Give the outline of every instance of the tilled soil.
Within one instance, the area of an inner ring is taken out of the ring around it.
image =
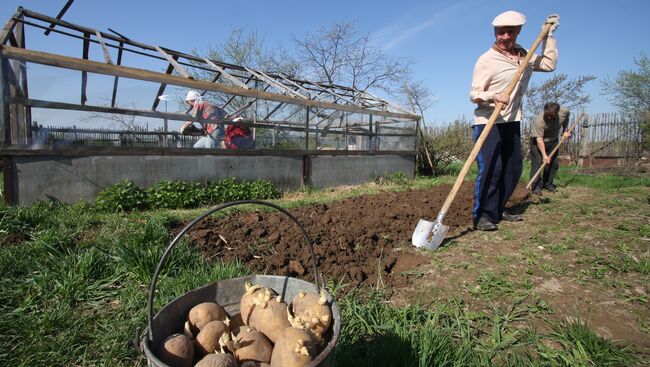
[[[361,285],[389,284],[400,278],[399,274],[431,260],[426,252],[416,250],[411,244],[411,235],[420,217],[432,222],[450,190],[451,185],[442,185],[428,190],[410,190],[402,192],[387,192],[323,204],[299,207],[290,211],[304,227],[313,242],[319,274],[327,281],[347,283],[350,288]],[[199,247],[207,258],[227,261],[239,260],[258,273],[284,275],[313,280],[313,272],[308,249],[298,228],[283,213],[258,211],[253,213],[242,213],[219,219],[207,218],[199,223],[188,233],[192,244]],[[449,236],[453,237],[471,229],[474,184],[468,183],[463,185],[444,221],[450,227]],[[527,199],[527,192],[520,186],[511,201],[511,205],[520,203]]]

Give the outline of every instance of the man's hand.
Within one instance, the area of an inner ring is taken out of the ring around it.
[[[569,131],[565,131],[562,136],[563,139],[565,140],[569,139],[572,135],[573,134]]]
[[[494,102],[499,103],[501,103],[505,105],[508,105],[510,99],[508,95],[499,93],[496,93],[493,98]]]
[[[549,163],[550,165],[550,157],[548,155],[544,154],[543,159],[543,163],[548,165]]]
[[[552,24],[551,28],[549,29],[548,36],[552,36],[554,31],[556,31],[560,24],[560,16],[557,14],[552,14],[547,17],[547,18],[544,25],[548,24]]]

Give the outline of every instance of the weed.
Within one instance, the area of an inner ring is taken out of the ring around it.
[[[643,237],[650,237],[650,225],[646,224],[643,224],[639,229],[639,235]]]
[[[488,299],[502,296],[512,294],[515,292],[515,286],[509,281],[502,277],[490,272],[481,272],[478,276],[476,281],[477,285],[473,287],[469,286],[468,292],[475,296],[486,298]]]
[[[539,350],[539,354],[542,360],[552,365],[575,366],[631,366],[636,362],[636,358],[632,356],[628,347],[618,347],[611,342],[600,337],[588,328],[587,325],[579,321],[572,322],[565,321],[552,323],[552,331],[548,339],[561,345],[562,349],[558,350],[547,347],[542,344],[538,344]]]
[[[501,237],[506,241],[511,241],[515,239],[515,235],[514,234],[510,229],[503,227],[499,230]]]
[[[552,314],[555,312],[552,307],[541,298],[537,297],[534,304],[533,305],[529,305],[528,308],[529,312],[537,314]]]
[[[276,251],[273,244],[269,243],[265,238],[261,238],[254,242],[248,244],[248,252],[256,256],[268,256],[272,255],[276,253]]]
[[[625,300],[628,302],[634,303],[645,304],[648,302],[648,297],[644,296],[636,295],[625,295]]]
[[[540,264],[540,268],[546,272],[555,275],[560,276],[566,273],[567,268],[565,264],[556,264],[548,262],[547,262]]]
[[[536,265],[538,262],[539,256],[535,254],[529,249],[525,249],[524,251],[523,249],[523,259],[526,263],[528,265]]]
[[[130,181],[126,180],[106,188],[99,193],[95,201],[96,204],[99,209],[110,212],[129,211],[142,209],[146,207],[148,203],[146,192]]]

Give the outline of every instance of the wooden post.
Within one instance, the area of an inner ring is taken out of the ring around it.
[[[82,73],[81,86],[81,105],[85,105],[87,98],[86,94],[87,76],[87,71],[83,69]],[[82,51],[82,56],[84,60],[88,60],[89,48],[89,43],[90,33],[84,33],[84,37]]]
[[[373,126],[373,115],[369,115],[369,140],[368,142],[369,146],[368,148],[371,154],[374,151],[373,146],[374,141]]]
[[[345,149],[347,152],[349,143],[348,138],[349,140],[348,133],[348,114],[345,114],[345,122],[344,139]]]
[[[309,126],[310,114],[310,110],[308,106],[306,109],[305,129],[305,150],[309,150]]]
[[[9,64],[8,59],[1,57],[0,60],[0,114],[2,134],[0,138],[3,144],[11,144],[11,135],[10,112],[10,107],[8,102],[9,92],[9,83],[8,72]]]
[[[580,150],[578,164],[579,166],[584,167],[586,162],[585,161],[589,155],[589,150],[588,123],[588,119],[581,125],[580,136]]]

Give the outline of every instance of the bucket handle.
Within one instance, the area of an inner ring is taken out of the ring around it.
[[[318,280],[316,259],[314,253],[312,242],[303,226],[298,221],[294,216],[285,209],[277,205],[268,202],[256,200],[242,200],[222,204],[212,208],[207,211],[193,220],[181,230],[177,236],[172,240],[165,250],[155,269],[149,291],[147,308],[148,320],[149,329],[148,327],[149,340],[153,341],[153,307],[155,291],[159,274],[169,254],[179,241],[181,237],[187,233],[193,226],[206,217],[218,211],[231,207],[246,204],[253,204],[266,206],[277,210],[284,214],[299,227],[308,246],[312,262],[314,280],[318,290],[321,288]]]

